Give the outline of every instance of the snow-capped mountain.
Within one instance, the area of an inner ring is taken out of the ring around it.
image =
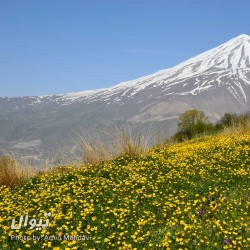
[[[110,123],[114,121],[123,123],[127,122],[131,124],[145,124],[152,123],[157,127],[165,125],[167,135],[174,132],[178,115],[187,109],[196,108],[204,111],[212,120],[216,120],[226,112],[242,112],[250,110],[250,35],[240,35],[217,47],[201,54],[175,66],[135,80],[121,83],[109,88],[99,89],[59,95],[8,98],[4,97],[0,98],[0,143],[7,144],[13,148],[23,152],[39,152],[54,151],[56,145],[62,143],[62,138],[66,138],[65,134],[72,130],[76,130],[80,127],[87,133],[91,134],[90,130],[108,128]]]
[[[119,98],[113,100],[116,102],[121,101],[125,97],[133,97],[139,92],[147,88],[164,87],[164,95],[187,95],[189,94],[194,95],[206,90],[229,83],[227,79],[231,80],[234,79],[233,83],[228,85],[228,89],[239,102],[246,102],[247,98],[243,89],[242,83],[250,84],[249,76],[250,66],[250,36],[243,34],[217,47],[188,60],[172,68],[159,71],[154,74],[131,81],[121,83],[110,88],[69,94],[62,96],[61,99],[67,101],[75,101],[81,99],[88,102],[91,102],[98,99],[108,100],[112,99],[112,95],[119,95]],[[181,88],[187,85],[186,80],[193,79],[188,90]]]
[[[29,105],[39,105],[51,102],[63,105],[68,105],[79,101],[89,103],[102,100],[111,103],[122,102],[123,99],[135,98],[138,93],[149,88],[153,89],[159,87],[163,89],[165,95],[195,95],[203,91],[221,86],[225,84],[232,95],[240,102],[244,103],[248,100],[244,90],[243,83],[250,84],[249,76],[250,72],[250,36],[243,34],[215,48],[205,52],[173,67],[168,69],[159,71],[153,74],[134,80],[120,83],[112,87],[66,94],[62,95],[57,95],[30,97],[30,101]]]

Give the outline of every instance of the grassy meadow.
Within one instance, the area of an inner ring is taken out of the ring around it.
[[[198,249],[202,250],[211,249],[250,249],[250,133],[233,133],[207,136],[180,143],[153,148],[140,156],[132,157],[124,155],[113,160],[102,162],[95,166],[69,166],[57,169],[29,179],[18,185],[9,186],[0,185],[0,249],[93,249],[180,249]],[[33,229],[23,226],[19,229],[11,229],[11,222],[14,217],[18,222],[21,215],[27,215],[31,218],[46,220],[44,213],[51,213],[48,227],[44,227],[40,230]]]

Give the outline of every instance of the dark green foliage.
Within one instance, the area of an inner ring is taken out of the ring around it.
[[[194,109],[192,110],[188,110],[181,114],[178,121],[178,129],[176,133],[172,136],[171,140],[179,142],[192,139],[198,135],[209,134],[215,134],[221,132],[225,128],[236,128],[240,126],[245,126],[249,125],[250,117],[250,111],[243,114],[230,113],[226,113],[221,119],[214,124],[210,123],[206,115],[201,111]]]
[[[213,130],[214,128],[213,124],[209,122],[207,116],[201,111],[194,109],[190,110],[188,110],[181,114],[178,121],[178,129],[177,133],[171,138],[175,141],[181,141],[188,140],[192,139],[195,135],[209,131]]]
[[[233,127],[241,125],[244,125],[248,120],[249,122],[250,116],[250,112],[246,112],[245,114],[239,114],[233,113],[235,114],[227,113],[217,122],[215,126],[218,127],[222,128],[227,127]]]

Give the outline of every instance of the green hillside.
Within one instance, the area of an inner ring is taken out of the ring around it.
[[[82,167],[76,168],[69,166],[63,169],[59,169],[57,174],[52,172],[30,180],[21,186],[16,188],[0,187],[0,249],[140,249],[250,249],[250,133],[241,134],[209,136],[183,143],[168,145],[164,148],[154,148],[146,155],[136,159],[131,159],[125,156],[96,167]],[[26,215],[37,220],[42,219],[43,223],[49,218],[48,227],[41,226],[42,230],[29,229],[33,222],[24,227],[24,222],[19,230],[11,228],[12,219],[16,218],[17,225],[21,215]],[[44,213],[51,213],[50,217],[44,215]],[[40,237],[35,242],[32,237]]]

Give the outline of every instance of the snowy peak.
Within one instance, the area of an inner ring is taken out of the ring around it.
[[[188,67],[190,68],[184,71],[188,74],[192,72],[192,74],[204,72],[212,68],[217,69],[239,69],[250,68],[250,36],[244,34],[234,38],[223,44],[213,49],[207,51],[178,65],[171,69],[177,69],[179,70],[184,67],[186,68]]]
[[[210,49],[210,53],[204,60],[204,64],[208,65],[207,66],[207,67],[212,66],[222,69],[237,69],[242,68],[242,69],[250,67],[250,37],[246,35],[241,35],[216,48],[211,51]]]
[[[239,40],[237,39],[246,40],[250,40],[250,36],[246,34],[242,34],[230,40]]]
[[[210,90],[220,86],[231,84],[236,85],[236,87],[232,86],[228,89],[234,96],[239,102],[243,97],[243,102],[245,102],[247,98],[241,85],[243,82],[250,85],[250,81],[249,77],[250,71],[250,36],[242,34],[215,48],[207,51],[201,54],[181,63],[174,67],[156,72],[156,73],[133,80],[121,83],[109,88],[67,94],[60,97],[63,102],[68,103],[83,101],[83,102],[90,103],[97,101],[107,101],[111,103],[116,103],[128,98],[130,99],[146,90],[150,89],[154,92],[157,88],[166,95],[196,95],[206,90]],[[239,92],[243,94],[238,94]]]

